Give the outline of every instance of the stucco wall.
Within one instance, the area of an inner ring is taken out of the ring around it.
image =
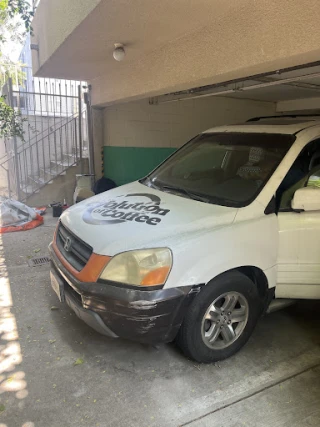
[[[157,105],[149,105],[148,100],[128,103],[111,106],[104,109],[104,164],[105,176],[111,178],[119,185],[138,179],[145,175],[179,147],[202,131],[214,126],[242,122],[252,117],[262,115],[272,115],[275,111],[275,104],[271,103],[216,97],[209,97],[179,102],[166,103]]]
[[[35,68],[39,67],[53,55],[56,50],[86,17],[99,3],[102,0],[53,0],[41,0],[37,9],[32,25],[34,29],[34,36],[31,43],[38,44],[39,48],[39,52],[35,51],[32,52],[32,61]]]

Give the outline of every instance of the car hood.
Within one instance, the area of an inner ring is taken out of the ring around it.
[[[238,209],[209,204],[150,188],[138,182],[134,182],[108,191],[88,199],[73,206],[64,212],[61,218],[62,223],[72,232],[86,243],[93,247],[93,251],[98,254],[112,256],[121,252],[135,249],[155,247],[171,247],[185,245],[188,238],[197,234],[201,234],[213,229],[228,225],[233,222]]]

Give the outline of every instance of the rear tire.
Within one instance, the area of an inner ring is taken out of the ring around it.
[[[263,302],[254,283],[245,275],[237,271],[233,271],[224,274],[209,282],[200,292],[189,307],[176,339],[178,345],[186,356],[200,363],[206,363],[215,362],[230,357],[240,350],[250,337],[263,310]]]

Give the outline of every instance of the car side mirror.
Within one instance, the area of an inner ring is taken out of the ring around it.
[[[293,201],[292,199],[291,205],[292,209],[298,211],[315,211],[320,210],[320,188],[314,187],[305,187],[297,190],[294,194]]]

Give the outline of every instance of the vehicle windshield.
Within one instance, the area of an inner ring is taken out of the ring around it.
[[[168,192],[206,202],[225,206],[238,207],[246,206],[255,199],[275,170],[294,141],[296,136],[285,134],[255,133],[204,133],[193,139],[174,154],[154,171],[140,182],[146,185]]]

